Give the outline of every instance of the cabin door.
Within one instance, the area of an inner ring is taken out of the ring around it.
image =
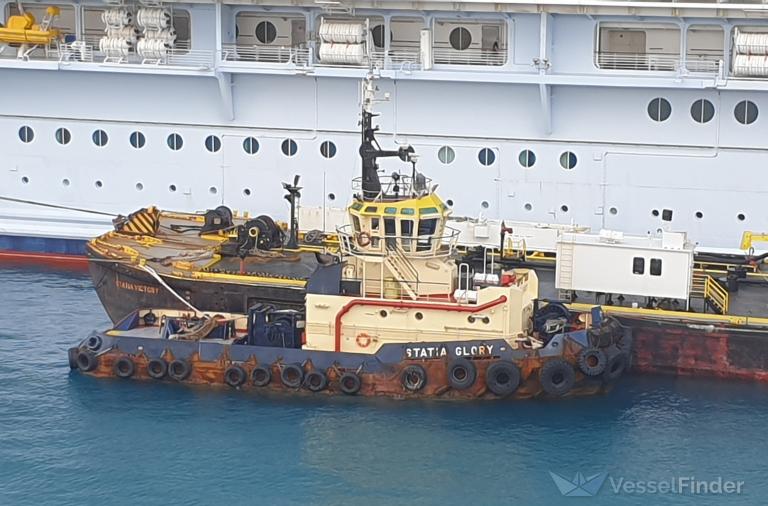
[[[302,46],[306,44],[306,21],[303,19],[295,19],[291,21],[291,44],[293,47]]]
[[[482,51],[498,51],[501,45],[500,36],[500,27],[491,25],[482,25],[481,46]]]

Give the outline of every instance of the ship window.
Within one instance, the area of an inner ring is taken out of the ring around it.
[[[255,34],[258,41],[263,44],[270,44],[274,42],[277,37],[277,31],[275,26],[272,22],[268,21],[261,21],[256,25]]]
[[[751,124],[757,119],[758,113],[758,108],[754,103],[748,100],[743,100],[736,105],[734,109],[734,115],[737,121],[742,124]]]
[[[411,220],[401,220],[401,234],[405,236],[412,236],[413,234],[413,221]]]
[[[387,207],[384,209],[384,213],[387,214],[393,215],[396,214],[397,210],[395,207]]]
[[[701,211],[697,211],[695,214],[696,218],[698,219],[702,219],[703,217],[703,213]]]
[[[569,207],[566,205],[561,205],[561,208],[560,208],[562,212],[567,213],[569,211]]]
[[[284,155],[289,157],[294,156],[297,152],[297,143],[292,139],[286,139],[282,142],[281,149]]]
[[[567,151],[561,154],[560,159],[560,165],[565,169],[569,170],[574,168],[577,163],[577,157],[573,152]]]
[[[666,222],[672,221],[673,214],[673,210],[669,209],[663,209],[661,215],[663,221],[668,221]]]
[[[650,275],[655,276],[661,276],[662,272],[662,260],[660,259],[652,258],[650,261]]]
[[[691,107],[691,115],[694,120],[699,123],[707,123],[714,117],[714,106],[709,100],[701,99],[694,101]]]
[[[737,218],[739,221],[743,221],[747,218],[746,217],[743,213],[739,213],[737,216]]]
[[[536,157],[534,153],[530,150],[524,150],[520,152],[518,159],[520,164],[521,165],[526,168],[530,168],[534,165],[536,161]]]
[[[463,27],[455,27],[450,33],[449,37],[449,41],[454,50],[464,50],[468,48],[472,42],[472,38],[469,30]]]
[[[525,210],[527,211],[531,211],[533,207],[531,203],[526,203],[524,206]]]
[[[378,209],[377,206],[367,206],[364,211],[364,212],[369,213],[373,213],[377,212]]]
[[[58,128],[55,133],[55,137],[58,143],[64,145],[68,144],[71,140],[71,134],[69,130],[65,128]]]
[[[420,209],[420,215],[430,214],[434,214],[438,213],[438,209],[435,207],[426,207]]]
[[[637,274],[640,275],[644,274],[645,264],[645,259],[641,257],[634,257],[633,262],[633,274]]]
[[[131,146],[137,149],[140,149],[144,147],[146,140],[144,134],[140,132],[136,131],[132,132],[129,138]]]
[[[136,183],[135,187],[137,191],[142,191],[144,189],[144,185],[140,182]]]
[[[216,152],[220,150],[221,146],[221,141],[219,137],[214,135],[209,135],[205,140],[205,145],[206,149],[210,152]]]
[[[406,215],[415,215],[415,210],[412,208],[402,208],[400,212],[401,214]]]
[[[488,209],[489,207],[489,203],[486,201],[482,201],[481,203],[481,207],[484,209]]]
[[[252,155],[258,152],[259,148],[259,144],[256,138],[251,137],[247,137],[243,142],[243,148],[246,153]]]
[[[361,230],[360,221],[358,217],[356,216],[354,216],[352,217],[353,221],[353,226],[355,231],[359,231]]]
[[[479,151],[478,156],[479,161],[482,165],[487,166],[492,165],[495,161],[496,156],[493,150],[488,148],[484,148]]]
[[[669,101],[664,98],[658,97],[651,100],[647,107],[648,116],[655,121],[661,122],[667,120],[671,114],[671,105]]]
[[[378,217],[375,217],[371,218],[371,228],[372,230],[377,231],[379,230],[380,221]]]
[[[385,45],[384,32],[385,34],[385,28],[383,24],[378,24],[371,29],[372,40],[375,48],[380,49],[384,49]],[[394,41],[393,40],[393,33],[394,32],[390,31],[390,42]]]
[[[419,221],[419,225],[418,234],[419,236],[432,235],[435,233],[437,225],[437,221],[436,217],[431,219],[423,219]]]
[[[27,126],[22,126],[19,130],[19,137],[23,143],[27,143],[31,142],[34,138],[34,132],[31,127]]]
[[[177,190],[177,189],[176,185],[172,184],[170,184],[168,190],[169,188],[169,192],[176,192]]]
[[[362,203],[358,202],[354,202],[351,207],[354,210],[360,210],[362,207]]]
[[[93,143],[97,146],[102,147],[106,145],[108,141],[108,136],[105,131],[101,130],[95,130],[92,135]]]
[[[449,146],[444,146],[439,149],[438,154],[438,158],[441,163],[445,164],[449,164],[453,162],[455,158],[455,151]]]
[[[337,150],[336,146],[333,142],[329,141],[324,141],[320,147],[320,151],[322,156],[329,159],[335,156]]]
[[[394,218],[384,218],[384,228],[385,236],[396,236],[396,224]],[[396,239],[387,237],[386,242],[387,247],[394,247],[396,244]]]
[[[170,149],[175,151],[181,149],[183,145],[183,140],[181,136],[176,133],[172,133],[167,138],[167,143]]]
[[[244,190],[243,188],[243,195],[247,197],[251,195],[252,193],[252,192],[249,188],[245,188]]]

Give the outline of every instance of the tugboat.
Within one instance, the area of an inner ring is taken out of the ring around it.
[[[363,85],[362,140],[362,177],[352,181],[357,193],[348,209],[350,225],[337,229],[340,246],[336,260],[320,262],[306,283],[306,299],[302,309],[279,308],[263,303],[254,304],[245,314],[153,308],[137,309],[109,330],[92,334],[68,352],[71,367],[91,376],[228,385],[234,388],[336,393],[351,395],[455,399],[557,397],[602,392],[620,377],[629,365],[631,338],[629,332],[597,307],[575,314],[562,305],[538,300],[538,278],[532,269],[515,269],[471,275],[468,265],[455,262],[457,232],[446,225],[450,210],[436,194],[430,180],[416,170],[416,156],[411,146],[385,152],[375,145],[372,106],[376,90],[370,78]],[[411,163],[411,174],[380,178],[377,157],[394,156]]]

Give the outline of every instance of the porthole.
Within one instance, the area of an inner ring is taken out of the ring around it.
[[[518,159],[520,164],[520,165],[526,168],[530,168],[534,165],[536,161],[536,157],[534,153],[530,150],[524,150],[520,152]]]
[[[479,151],[478,156],[479,161],[482,165],[487,166],[492,165],[495,161],[496,156],[494,151],[489,148],[484,148]]]
[[[29,179],[27,176],[24,176],[21,178],[21,182],[24,184],[28,184],[30,180]]]
[[[664,98],[659,97],[651,100],[647,107],[648,116],[655,121],[661,122],[667,120],[671,114],[671,104]]]
[[[170,185],[169,186],[169,191],[172,192],[176,192],[177,190],[177,189],[176,185],[172,184]]]
[[[561,205],[560,209],[561,209],[562,212],[567,213],[569,211],[569,207],[566,205]]]
[[[244,196],[246,196],[246,197],[250,196],[252,192],[251,191],[249,188],[245,188],[243,191]]]
[[[94,144],[99,147],[102,147],[106,145],[108,141],[108,137],[105,131],[99,129],[94,131],[92,135],[92,139]]]
[[[217,188],[212,186],[212,187],[209,188],[209,192],[212,194],[217,194],[218,191]]]
[[[65,128],[58,128],[55,133],[56,141],[60,144],[64,145],[68,144],[71,140],[71,134],[69,130]]]
[[[333,201],[334,201],[336,197],[334,193],[329,193],[327,196],[328,200]]]
[[[655,217],[658,217],[660,213],[659,210],[655,209],[650,213]]]
[[[94,183],[96,188],[102,188],[103,186],[103,185],[102,181],[98,180]]]
[[[617,215],[618,213],[618,209],[615,207],[611,207],[609,210],[610,214],[613,215]]]
[[[388,315],[387,311],[385,310],[380,310],[379,313],[379,315],[383,318],[387,317]]]
[[[262,44],[272,44],[275,40],[277,36],[277,31],[275,26],[272,22],[268,21],[261,21],[256,26],[255,35],[258,41]]]
[[[171,133],[167,138],[167,144],[170,149],[175,151],[181,149],[183,145],[183,140],[180,135],[176,133]]]
[[[25,143],[33,142],[34,137],[34,132],[32,128],[28,126],[22,126],[19,130],[18,134],[21,141]]]
[[[329,141],[324,141],[320,147],[320,151],[322,156],[329,159],[334,157],[336,153],[336,146],[333,142]]]
[[[471,35],[468,29],[461,27],[456,27],[450,32],[449,37],[449,42],[453,49],[458,50],[466,50],[470,45],[472,41]]]
[[[736,105],[734,109],[734,116],[737,121],[742,124],[750,124],[757,120],[758,114],[758,109],[754,102],[747,100],[743,100]]]
[[[70,186],[70,184],[71,184],[69,179],[66,178],[62,180],[62,185],[66,187]]]
[[[140,132],[136,131],[131,133],[129,138],[131,146],[137,149],[140,149],[144,147],[146,140],[144,134]]]
[[[695,217],[698,219],[702,219],[703,217],[703,213],[701,211],[697,211],[695,214]]]
[[[252,155],[257,153],[259,149],[259,143],[256,138],[251,137],[247,137],[243,142],[243,148],[246,153]]]
[[[219,137],[214,135],[209,135],[205,140],[205,145],[206,149],[210,152],[218,152],[221,148],[221,141]]]
[[[446,202],[447,206],[451,207],[455,204],[454,203],[452,199],[448,199]]]
[[[561,167],[567,170],[573,169],[577,163],[577,157],[573,152],[567,151],[561,154],[560,159],[560,163]]]
[[[532,210],[532,204],[528,203],[527,202],[524,206],[525,210],[530,211]]]
[[[136,183],[135,187],[137,191],[142,191],[144,188],[143,184],[141,182],[137,182],[139,183]]]
[[[423,313],[419,312],[416,312],[414,316],[416,320],[422,320],[423,318]]]
[[[438,158],[441,163],[445,164],[449,164],[453,162],[455,158],[455,151],[449,146],[444,146],[439,149],[438,154]]]
[[[739,221],[743,221],[747,218],[746,217],[743,213],[739,213],[737,216],[737,218]]]
[[[704,99],[700,99],[693,102],[690,110],[693,120],[699,123],[707,123],[713,118],[715,110],[713,104],[708,100]]]
[[[384,38],[385,28],[383,24],[375,25],[371,30],[371,34],[374,47],[378,49],[385,49],[385,40]],[[392,31],[390,31],[390,41],[392,41],[393,37]]]
[[[281,145],[281,149],[284,155],[289,157],[294,156],[297,152],[297,143],[292,139],[285,139]]]
[[[489,203],[486,201],[482,201],[481,203],[481,207],[484,209],[488,209],[489,207]]]

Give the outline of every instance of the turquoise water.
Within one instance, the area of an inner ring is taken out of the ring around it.
[[[87,277],[53,272],[5,269],[0,271],[0,427],[0,505],[89,504],[237,505],[242,504],[621,504],[765,504],[768,500],[767,459],[768,385],[649,377],[629,377],[607,396],[550,402],[427,403],[349,399],[266,397],[251,393],[115,380],[97,380],[70,373],[65,350],[94,328],[108,324]],[[614,493],[612,484],[622,481],[667,480],[678,476],[743,481],[741,495],[719,495]],[[596,497],[562,497],[548,471],[571,477],[579,470],[587,476],[607,471],[609,475]]]

